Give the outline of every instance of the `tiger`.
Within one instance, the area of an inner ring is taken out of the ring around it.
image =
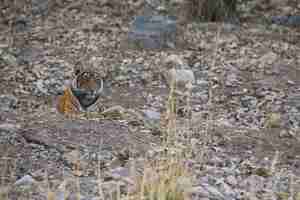
[[[95,111],[100,99],[100,95],[103,90],[103,80],[99,74],[95,72],[88,70],[82,71],[75,71],[75,76],[70,85],[67,86],[63,92],[63,95],[59,96],[56,107],[59,113],[69,116],[73,116],[87,111]]]

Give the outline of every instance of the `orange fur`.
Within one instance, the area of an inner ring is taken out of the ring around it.
[[[57,109],[59,112],[59,113],[67,115],[75,115],[79,113],[80,113],[80,109],[77,101],[72,93],[71,89],[68,86],[68,88],[64,90],[64,94],[63,95],[58,97]]]

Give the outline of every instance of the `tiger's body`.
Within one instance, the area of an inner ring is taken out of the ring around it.
[[[57,108],[58,112],[62,114],[69,115],[75,115],[80,113],[81,112],[82,112],[81,106],[79,102],[75,96],[74,96],[72,91],[70,87],[68,87],[64,90],[63,95],[62,95],[58,97]]]
[[[102,92],[103,86],[103,82],[101,78],[95,72],[85,71],[81,73],[77,73],[71,85],[67,87],[64,91],[63,95],[58,98],[57,109],[59,113],[69,116],[76,115],[83,112],[87,111],[96,110],[97,105],[99,100],[100,93]]]

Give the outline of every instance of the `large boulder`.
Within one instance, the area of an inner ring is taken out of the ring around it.
[[[132,25],[131,29],[128,34],[128,39],[129,47],[136,47],[148,49],[174,48],[176,39],[176,17],[169,17],[157,15],[155,16],[137,16]]]

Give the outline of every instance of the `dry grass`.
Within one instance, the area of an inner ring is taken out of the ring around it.
[[[175,152],[171,152],[171,149],[176,149],[175,145],[176,137],[176,112],[176,97],[175,93],[176,87],[176,80],[172,80],[169,95],[166,106],[166,114],[167,126],[164,135],[163,147],[166,151],[161,154],[155,161],[145,163],[143,175],[138,181],[138,187],[135,193],[130,195],[129,199],[136,200],[185,200],[189,199],[188,195],[186,191],[191,187],[192,183],[192,177],[188,170],[184,164],[185,159],[182,155],[182,151]]]
[[[156,161],[153,163],[146,165],[145,168],[143,177],[138,181],[138,190],[134,195],[133,193],[129,199],[135,200],[139,200],[143,199],[148,200],[185,200],[189,199],[186,189],[190,188],[192,183],[191,182],[191,176],[186,168],[183,164],[180,159],[173,159],[169,157],[164,160]]]
[[[215,1],[207,0],[186,0],[188,1],[190,17],[194,19],[199,18],[200,20],[211,21],[223,21],[228,19],[236,14],[236,7],[237,1],[235,0],[213,0]]]

